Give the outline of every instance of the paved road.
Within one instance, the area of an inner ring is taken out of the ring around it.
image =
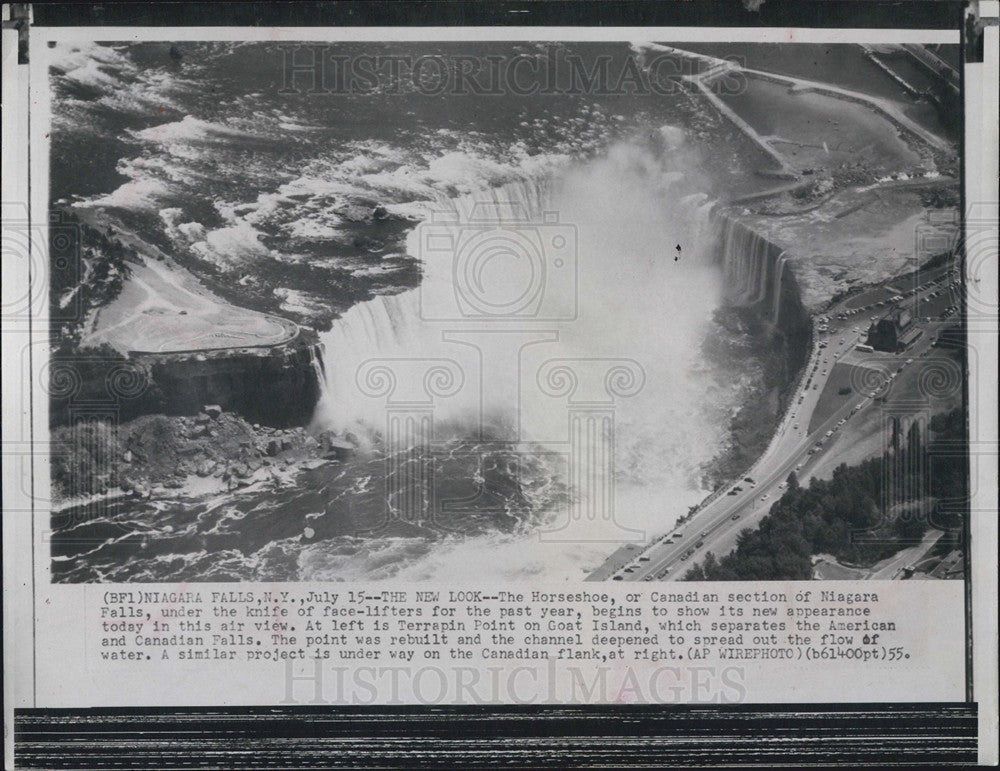
[[[829,328],[817,340],[791,404],[766,451],[745,475],[754,482],[740,481],[702,507],[689,522],[643,547],[627,547],[617,550],[587,580],[675,580],[709,551],[720,557],[735,548],[739,532],[746,527],[755,527],[783,492],[788,475],[793,471],[804,479],[819,459],[834,446],[844,423],[871,406],[879,395],[874,392],[853,396],[810,433],[807,428],[835,363],[842,362],[864,366],[865,356],[853,350],[870,323],[869,312],[884,313],[888,307],[848,309],[846,300],[829,311]],[[924,334],[911,349],[898,355],[899,366],[904,367],[928,350],[941,323],[923,323]],[[930,285],[905,302],[914,303],[932,291],[940,291],[940,286]],[[852,313],[842,320],[835,317],[848,310]],[[817,361],[820,366],[811,374]]]
[[[920,543],[902,550],[892,557],[886,563],[878,565],[868,578],[872,579],[891,580],[903,577],[905,568],[918,564],[944,534],[942,530],[931,529],[925,534]]]
[[[193,275],[154,245],[143,242],[138,235],[115,220],[113,225],[116,238],[140,254],[140,261],[129,264],[130,274],[117,297],[100,310],[92,320],[83,342],[92,347],[106,342],[122,352],[155,354],[273,347],[287,344],[298,336],[301,328],[293,322],[273,315],[231,305],[206,287]],[[108,223],[93,213],[85,212],[80,217],[97,229],[104,230]]]

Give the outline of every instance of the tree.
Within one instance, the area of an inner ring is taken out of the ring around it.
[[[706,553],[702,566],[706,580],[714,580],[719,567],[718,562],[713,552],[711,551]]]
[[[694,564],[687,572],[684,577],[684,580],[693,581],[703,581],[707,579],[702,568],[699,564]]]
[[[919,506],[913,506],[901,510],[893,523],[893,530],[897,536],[905,540],[913,542],[919,541],[926,532],[928,525],[927,519]]]

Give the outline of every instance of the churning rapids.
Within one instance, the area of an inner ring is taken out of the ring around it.
[[[708,493],[702,482],[705,469],[727,441],[729,422],[749,387],[740,365],[711,361],[703,354],[707,337],[722,333],[712,321],[715,310],[728,301],[751,303],[753,291],[724,297],[725,276],[739,265],[721,254],[727,233],[710,215],[712,203],[698,185],[697,159],[685,148],[680,130],[666,129],[660,135],[615,145],[600,157],[543,177],[528,177],[455,199],[443,199],[407,239],[408,252],[422,261],[419,287],[354,305],[324,336],[324,390],[311,428],[352,434],[361,447],[355,458],[300,471],[294,486],[282,489],[247,489],[203,498],[129,502],[117,525],[141,524],[150,547],[138,550],[117,535],[88,558],[55,567],[63,580],[336,580],[405,579],[557,580],[583,577],[623,540],[647,538],[667,529]]]

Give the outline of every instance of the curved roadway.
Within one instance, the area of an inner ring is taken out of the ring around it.
[[[734,549],[741,529],[756,526],[783,491],[788,475],[794,470],[800,476],[806,476],[810,467],[836,442],[842,422],[875,403],[878,393],[854,395],[811,433],[807,430],[834,365],[848,357],[855,366],[864,366],[864,357],[851,353],[868,325],[868,320],[855,319],[855,315],[871,310],[872,306],[850,310],[848,298],[829,311],[829,329],[824,338],[816,343],[791,403],[768,448],[757,462],[744,474],[754,482],[742,480],[728,487],[725,492],[699,509],[688,522],[644,546],[627,546],[615,552],[586,580],[672,580],[680,577],[710,550],[720,557]],[[924,335],[908,350],[898,355],[901,368],[930,348],[938,323],[923,323]],[[913,301],[928,292],[938,290],[939,286],[924,284]],[[837,320],[836,315],[849,313],[845,319]],[[819,366],[810,378],[810,373],[817,362]]]

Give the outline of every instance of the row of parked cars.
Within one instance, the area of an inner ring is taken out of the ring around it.
[[[857,411],[863,407],[863,404],[858,404],[847,417],[840,419],[836,425],[825,433],[809,451],[808,455],[812,455],[819,451],[828,440],[845,425],[848,419],[854,415]],[[802,464],[796,467],[798,471]]]
[[[646,563],[650,562],[651,558],[645,554],[640,554],[635,562],[630,563],[623,567],[619,572],[612,576],[612,580],[620,581],[632,574]],[[672,544],[680,542],[684,534],[684,530],[678,530],[672,533],[666,534],[655,539],[654,543],[663,543]],[[696,543],[682,554],[681,560],[685,561],[691,557],[697,549],[704,545],[704,538],[708,536],[709,531],[703,531]],[[658,578],[661,579],[670,573],[670,567],[666,566],[654,574],[652,573],[644,577],[643,581],[650,581]],[[740,515],[734,515],[732,519],[738,519]]]
[[[885,299],[874,302],[859,308],[847,309],[837,314],[836,319],[845,320],[849,317],[859,313],[867,312],[873,309],[887,306],[913,296],[933,286],[941,284],[947,280],[947,286],[955,286],[960,282],[957,273],[957,268],[952,268],[937,278],[929,280],[914,288]],[[831,320],[831,316],[821,316],[818,320],[820,324],[819,331],[826,331],[825,326]],[[946,289],[943,285],[942,287],[931,292],[928,297],[936,297]],[[877,320],[878,316],[871,316],[872,321]]]

